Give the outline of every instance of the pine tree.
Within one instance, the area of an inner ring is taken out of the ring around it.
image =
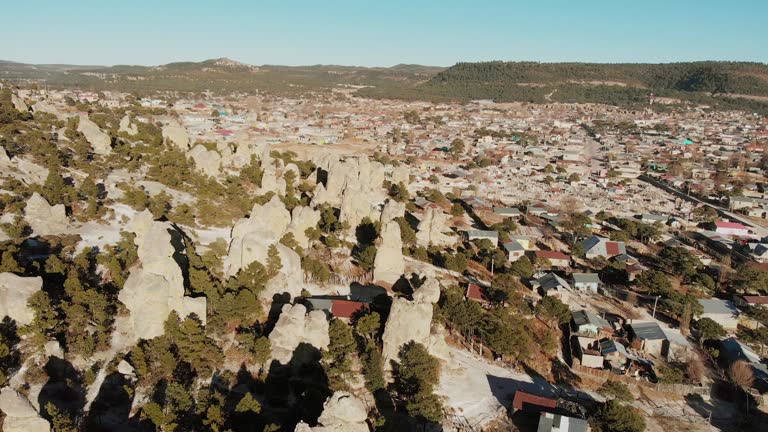
[[[273,244],[268,247],[267,268],[267,272],[270,278],[276,276],[282,268],[282,263],[278,248]]]

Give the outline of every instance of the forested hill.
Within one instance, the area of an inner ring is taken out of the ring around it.
[[[408,88],[399,88],[399,94],[386,94],[375,89],[366,89],[360,93],[371,96],[394,97],[409,99],[452,100],[463,101],[477,99],[491,99],[499,102],[522,101],[542,103],[551,102],[586,102],[605,103],[630,108],[647,103],[649,92],[664,97],[711,105],[725,109],[744,109],[768,113],[768,64],[733,62],[699,62],[655,64],[540,63],[528,62],[481,62],[477,63],[459,63],[436,74],[427,82]]]

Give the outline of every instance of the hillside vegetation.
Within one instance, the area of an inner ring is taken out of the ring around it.
[[[477,63],[460,63],[436,74],[427,82],[411,87],[400,87],[395,94],[382,89],[366,89],[359,92],[367,96],[433,100],[437,101],[489,99],[499,102],[519,101],[540,103],[553,102],[605,103],[628,108],[637,108],[648,103],[648,93],[692,102],[708,104],[723,109],[741,109],[768,113],[768,103],[734,96],[741,95],[768,97],[768,65],[755,63],[707,62],[657,64],[534,63],[530,62],[481,62]]]
[[[532,62],[499,62],[460,63],[448,68],[403,64],[387,68],[373,68],[327,65],[289,67],[272,65],[253,66],[226,59],[214,59],[201,62],[180,62],[154,67],[121,65],[109,67],[97,66],[33,65],[0,61],[0,78],[16,82],[34,80],[54,86],[80,88],[93,91],[118,90],[144,96],[156,91],[197,92],[205,91],[254,93],[263,92],[279,96],[297,96],[313,92],[328,92],[332,89],[352,86],[361,87],[355,94],[366,97],[445,102],[463,102],[479,99],[489,99],[499,102],[532,102],[603,103],[636,110],[647,105],[649,93],[686,102],[709,105],[717,109],[735,109],[768,114],[768,65],[757,63],[733,62],[699,62],[655,64],[536,63]]]

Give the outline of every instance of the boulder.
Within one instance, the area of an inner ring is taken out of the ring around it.
[[[435,304],[439,301],[441,292],[438,280],[432,277],[427,277],[426,279],[419,288],[415,290],[412,296],[415,302]]]
[[[116,331],[122,344],[133,344],[139,339],[149,339],[164,334],[164,323],[171,311],[176,311],[182,318],[194,313],[205,325],[206,315],[206,297],[193,298],[184,296],[184,280],[181,269],[173,256],[177,253],[173,245],[172,234],[175,229],[169,222],[146,222],[145,217],[138,217],[132,225],[136,231],[136,237],[134,241],[138,248],[138,254],[141,265],[132,269],[117,298],[128,308],[129,314],[116,322]]]
[[[4,147],[0,146],[0,163],[6,163],[10,162],[10,158],[7,153]]]
[[[278,242],[283,236],[291,221],[290,214],[278,197],[274,196],[269,202],[263,205],[255,204],[251,211],[249,217],[241,219],[236,223],[232,230],[232,240],[230,244],[228,256],[224,260],[224,270],[227,277],[235,274],[242,268],[257,260],[265,265],[269,246]]]
[[[405,263],[402,251],[402,242],[399,224],[393,220],[383,225],[381,232],[381,239],[375,259],[374,264],[374,280],[384,282],[389,284],[393,284],[403,275],[405,268]]]
[[[342,391],[336,391],[324,404],[324,409],[318,420],[320,426],[309,429],[313,432],[368,432],[369,428],[366,422],[367,416],[367,410],[362,401],[350,393]]]
[[[56,108],[52,105],[46,101],[37,101],[32,107],[33,115],[39,113],[46,113],[54,115],[57,119],[62,120],[66,120],[66,116],[65,116]]]
[[[35,234],[40,236],[61,234],[69,231],[69,225],[64,204],[52,206],[41,196],[36,192],[28,199],[25,209],[25,219],[29,224]]]
[[[430,208],[426,210],[422,219],[418,226],[416,236],[418,244],[425,247],[432,245],[443,247],[453,246],[456,242],[456,237],[443,234],[451,230],[448,226],[449,217],[439,209]]]
[[[118,363],[117,370],[119,373],[125,376],[131,377],[135,377],[135,370],[132,365],[125,360],[123,359]]]
[[[29,108],[22,98],[21,98],[14,93],[12,93],[11,96],[11,100],[13,105],[16,110],[22,113],[27,113],[29,112]]]
[[[293,234],[294,238],[301,247],[306,248],[309,246],[309,240],[306,235],[305,232],[308,228],[315,227],[320,220],[321,215],[319,210],[314,210],[310,207],[298,206],[293,209],[291,217],[291,221],[287,228],[287,231]]]
[[[63,359],[64,357],[64,353],[58,341],[54,340],[46,342],[44,346],[44,350],[46,357],[57,357]]]
[[[170,120],[168,124],[163,127],[162,132],[163,139],[169,141],[175,145],[181,150],[185,152],[189,149],[190,141],[188,134],[185,128],[176,120]]]
[[[0,411],[6,414],[2,427],[4,432],[49,432],[51,429],[49,422],[40,416],[28,399],[8,386],[0,390]]]
[[[293,359],[295,365],[312,359],[306,357],[306,353],[297,353],[294,357],[294,352],[299,345],[306,344],[320,350],[327,349],[329,343],[328,324],[324,311],[314,311],[307,313],[306,307],[301,304],[292,305],[287,304],[282,307],[280,315],[269,337],[272,348],[272,358],[285,366]]]
[[[130,116],[127,114],[121,119],[118,131],[126,133],[132,136],[138,134],[138,129],[137,125],[131,122]]]
[[[97,124],[92,121],[86,116],[80,116],[78,127],[78,132],[82,133],[92,148],[94,153],[98,155],[109,155],[113,149],[111,147],[112,143],[111,137],[100,129]]]
[[[41,277],[26,277],[18,276],[12,273],[0,273],[0,319],[5,316],[8,316],[16,322],[19,327],[30,324],[34,318],[34,310],[27,303],[30,297],[42,289],[43,281]]]
[[[209,150],[204,145],[199,144],[187,153],[194,160],[196,169],[205,175],[212,177],[216,177],[220,174],[222,162],[222,156],[215,150]]]

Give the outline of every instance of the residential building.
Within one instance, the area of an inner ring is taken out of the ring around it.
[[[619,255],[626,254],[626,248],[624,242],[614,241],[598,236],[592,236],[581,243],[585,252],[586,258],[592,259],[598,257],[602,257],[607,259]]]
[[[582,292],[597,293],[599,287],[601,282],[597,273],[573,273],[572,275],[573,287],[575,291]]]

